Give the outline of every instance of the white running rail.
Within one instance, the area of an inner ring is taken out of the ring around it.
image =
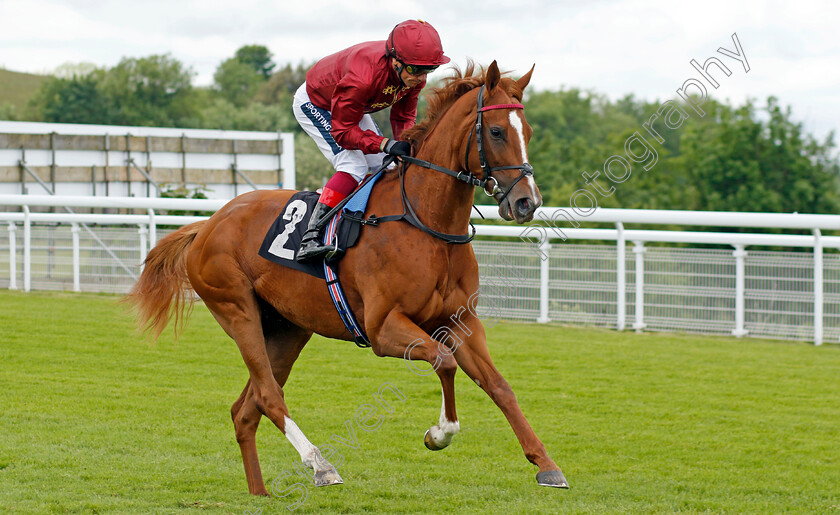
[[[840,335],[840,261],[837,253],[824,254],[826,249],[840,249],[840,237],[822,235],[822,231],[840,230],[840,216],[829,215],[598,209],[585,218],[574,218],[566,208],[539,208],[534,224],[526,225],[477,225],[478,236],[513,238],[515,242],[474,241],[482,276],[483,304],[496,306],[499,317],[602,325],[622,329],[684,331],[811,340],[819,346],[828,334],[834,342]],[[8,226],[7,252],[9,289],[18,289],[18,252],[22,250],[23,290],[33,289],[33,262],[37,262],[42,276],[58,275],[62,259],[72,262],[72,291],[82,291],[83,260],[94,261],[95,245],[83,250],[79,224],[94,224],[115,243],[115,251],[137,267],[158,238],[160,226],[181,226],[207,217],[160,214],[167,210],[214,212],[228,201],[160,198],[0,195],[0,212],[0,222]],[[629,224],[805,230],[811,234],[742,233],[628,229]],[[36,208],[62,208],[67,207],[132,211],[136,214],[58,213],[32,212]],[[126,291],[133,280],[117,270],[109,271],[119,277],[116,285],[97,287],[86,273],[85,289],[100,291]],[[35,289],[67,288],[61,281],[52,283],[43,276]],[[485,218],[499,219],[496,207],[478,206]],[[811,252],[782,252],[748,247],[806,248]],[[614,228],[581,228],[580,222],[610,223]],[[609,241],[615,245],[581,245],[568,240]],[[33,246],[33,227],[42,232],[43,244]],[[687,248],[661,244],[701,244],[717,248]],[[18,242],[17,231],[23,226],[23,243]],[[41,256],[33,261],[33,249]]]

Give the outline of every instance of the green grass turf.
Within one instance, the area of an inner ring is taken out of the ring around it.
[[[439,418],[440,392],[437,378],[415,376],[400,359],[381,359],[348,343],[314,338],[301,355],[285,391],[293,418],[316,446],[331,442],[344,459],[339,468],[345,485],[293,491],[295,483],[307,484],[303,476],[290,476],[300,458],[279,431],[264,418],[257,437],[267,484],[279,476],[277,492],[292,492],[285,498],[257,498],[249,496],[228,410],[248,377],[236,348],[201,304],[197,306],[180,341],[173,342],[170,332],[154,345],[140,338],[115,296],[1,291],[0,302],[0,513],[281,513],[304,492],[306,497],[295,513],[441,513],[483,513],[840,512],[840,347],[774,342],[503,323],[489,330],[489,345],[498,367],[510,382],[527,417],[573,486],[567,491],[537,487],[534,467],[527,462],[505,418],[482,391],[459,372],[456,399],[462,430],[448,449],[431,453],[421,444],[424,431]],[[406,396],[402,403],[391,398],[394,414],[383,412],[381,427],[363,431],[354,422],[357,408],[374,402],[372,394],[388,381]],[[355,450],[330,438],[349,438],[346,421],[353,425],[358,443]]]

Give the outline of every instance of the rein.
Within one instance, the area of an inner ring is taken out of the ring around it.
[[[400,156],[403,165],[400,169],[400,185],[404,211],[403,215],[395,215],[383,217],[372,216],[361,223],[375,225],[383,221],[404,220],[426,233],[452,244],[464,244],[472,241],[476,234],[475,226],[470,221],[471,233],[466,235],[456,235],[443,233],[433,230],[421,222],[417,216],[406,195],[404,183],[405,164],[412,164],[448,175],[460,181],[475,187],[481,187],[486,192],[486,185],[488,180],[492,179],[494,183],[494,191],[487,195],[493,197],[497,194],[504,192],[499,187],[497,179],[491,174],[501,170],[516,169],[520,170],[520,174],[507,189],[498,201],[499,204],[509,195],[513,188],[522,178],[533,175],[533,167],[528,163],[517,165],[490,167],[487,161],[483,143],[482,131],[483,123],[483,112],[496,109],[524,109],[523,104],[498,104],[487,106],[483,105],[485,85],[482,85],[478,93],[477,102],[477,111],[475,127],[471,131],[467,142],[464,159],[465,171],[454,171],[424,160],[409,156]],[[469,170],[469,152],[473,134],[475,135],[480,164],[483,172],[483,176],[480,180]]]
[[[398,215],[377,216],[373,214],[366,218],[345,212],[343,216],[348,219],[364,225],[376,226],[383,222],[404,220],[413,226],[430,235],[451,244],[466,244],[473,240],[476,234],[476,230],[474,224],[470,221],[471,233],[464,235],[458,235],[443,233],[435,230],[422,223],[417,215],[406,194],[404,181],[405,173],[405,162],[399,171],[401,198],[403,204],[404,212]],[[428,167],[434,170],[438,168],[448,174],[452,174],[457,173],[444,168],[431,165],[434,167]],[[425,161],[417,160],[423,163],[432,164]]]

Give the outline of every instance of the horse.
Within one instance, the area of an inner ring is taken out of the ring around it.
[[[528,460],[538,467],[537,484],[568,489],[567,480],[525,418],[511,388],[495,366],[488,351],[484,329],[475,310],[479,281],[478,265],[468,237],[475,188],[481,188],[498,202],[501,217],[522,224],[529,222],[542,202],[525,149],[533,131],[525,119],[522,98],[534,68],[517,80],[501,73],[495,60],[486,70],[469,62],[463,73],[459,69],[428,97],[427,117],[402,135],[412,146],[414,155],[383,176],[370,195],[367,211],[383,214],[411,211],[417,223],[392,222],[364,228],[357,242],[338,263],[339,277],[349,304],[376,355],[424,361],[432,365],[441,383],[443,401],[439,421],[424,434],[425,446],[434,451],[449,446],[460,427],[455,404],[454,376],[458,367],[486,392],[507,418]],[[176,336],[196,294],[235,343],[249,372],[249,380],[230,410],[250,494],[267,496],[254,437],[262,416],[267,417],[288,439],[300,455],[303,464],[313,470],[316,486],[337,485],[344,481],[292,419],[282,391],[294,363],[313,333],[334,339],[354,341],[337,313],[323,280],[263,259],[257,253],[267,229],[295,191],[287,190],[257,190],[235,197],[207,220],[187,225],[162,238],[147,256],[142,273],[125,300],[134,306],[139,326],[157,337],[174,317]],[[430,335],[441,326],[460,332],[459,345],[433,339]],[[471,173],[481,168],[483,178]]]

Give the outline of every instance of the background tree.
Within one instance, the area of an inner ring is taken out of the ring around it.
[[[9,102],[0,103],[0,120],[17,121],[19,117],[18,110],[15,105]]]
[[[54,78],[43,84],[29,106],[29,111],[37,113],[34,117],[40,121],[60,123],[103,124],[114,123],[118,111],[112,100],[101,88],[104,72],[99,70],[84,76],[74,76],[70,78]]]
[[[715,103],[712,113],[715,123],[693,124],[687,129],[683,143],[692,185],[698,192],[698,208],[706,210],[776,212],[837,213],[840,206],[838,195],[838,161],[830,156],[834,147],[832,134],[822,144],[802,132],[801,124],[792,121],[790,109],[783,110],[773,96],[767,100],[765,111],[770,118],[765,121],[758,114],[752,102],[737,108]]]
[[[534,131],[528,154],[546,205],[566,206],[572,193],[587,186],[583,173],[602,172],[600,184],[616,188],[609,196],[597,198],[602,207],[742,211],[840,213],[840,165],[832,135],[818,142],[793,120],[791,112],[771,96],[762,108],[749,101],[737,107],[708,98],[704,106],[706,117],[689,116],[677,130],[668,129],[660,119],[653,127],[666,141],[656,143],[643,126],[662,104],[626,96],[614,101],[596,92],[570,88],[557,91],[530,91],[525,98],[526,113]],[[0,83],[0,118],[58,122],[296,132],[298,185],[315,189],[333,172],[312,141],[305,137],[291,113],[292,95],[304,80],[309,64],[285,65],[277,69],[266,47],[248,44],[218,66],[213,87],[192,88],[193,72],[168,55],[124,59],[112,69],[97,69],[84,63],[63,65],[55,77],[37,82],[39,89],[23,112],[11,102],[12,86]],[[606,158],[624,154],[624,143],[635,131],[645,136],[658,152],[658,163],[648,171],[635,164],[630,179],[614,185],[602,175]],[[388,109],[375,113],[373,118],[387,137],[391,135]],[[421,119],[425,110],[425,92],[417,109]],[[476,202],[493,202],[477,192]],[[427,93],[437,85],[429,83]]]
[[[265,46],[259,45],[246,45],[237,50],[234,57],[239,62],[247,65],[263,78],[267,79],[272,75],[272,71],[276,65],[272,60],[273,55]]]
[[[290,106],[280,104],[264,105],[256,102],[240,108],[223,99],[217,99],[212,104],[201,111],[201,127],[213,129],[275,132],[276,131],[292,131],[299,127],[293,116]]]
[[[255,96],[255,100],[267,104],[282,102],[289,102],[290,106],[290,99],[305,80],[306,73],[313,64],[300,63],[294,67],[290,64],[288,64],[271,75],[267,81],[261,85]]]
[[[96,66],[95,64],[87,62],[82,62],[76,63],[68,62],[59,66],[53,71],[52,76],[57,78],[70,79],[77,77],[85,77],[102,70],[102,68]]]
[[[258,87],[264,80],[250,65],[241,62],[235,58],[230,58],[223,62],[217,69],[214,75],[215,84],[222,97],[236,107],[243,107],[252,101]]]
[[[191,80],[193,72],[168,55],[153,55],[145,58],[125,58],[116,66],[107,71],[102,82],[102,88],[117,108],[116,123],[123,125],[158,126],[178,126],[187,120],[196,119],[199,110],[193,101]]]

